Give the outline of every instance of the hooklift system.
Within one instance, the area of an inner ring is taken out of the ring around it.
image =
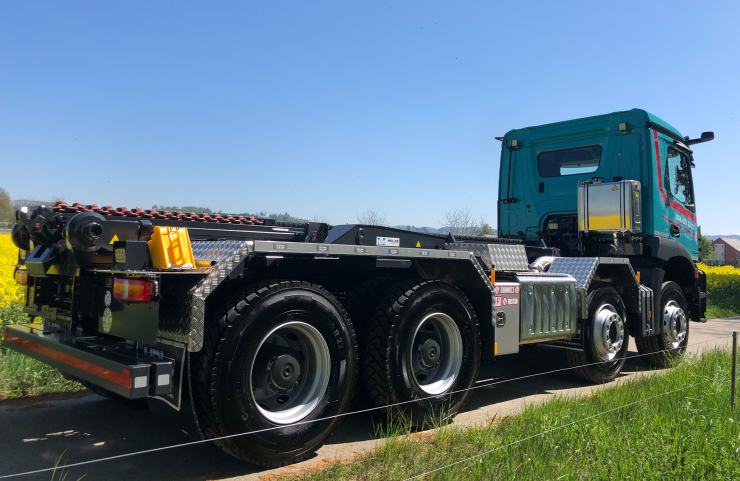
[[[519,352],[520,345],[539,344],[562,348],[579,378],[598,383],[613,380],[622,369],[630,335],[651,364],[662,366],[681,355],[688,341],[688,320],[705,321],[706,277],[696,266],[696,221],[690,168],[695,164],[689,145],[713,139],[711,132],[694,141],[680,136],[674,128],[643,110],[630,111],[513,131],[502,138],[498,237],[436,235],[368,225],[289,224],[261,218],[104,207],[83,204],[21,207],[11,236],[20,250],[16,280],[26,287],[26,313],[43,319],[43,324],[5,327],[3,345],[53,366],[101,394],[128,400],[157,399],[177,410],[192,411],[202,436],[210,438],[260,431],[215,442],[227,452],[246,461],[270,467],[300,461],[319,448],[347,410],[358,383],[376,406],[393,405],[418,426],[458,413],[476,379],[481,359]]]

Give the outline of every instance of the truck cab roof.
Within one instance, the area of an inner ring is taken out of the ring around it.
[[[670,124],[659,117],[643,109],[634,108],[630,110],[622,111],[570,120],[510,130],[505,134],[504,138],[510,138],[515,132],[517,136],[522,136],[521,141],[525,142],[527,137],[531,135],[542,135],[549,131],[562,133],[569,132],[576,133],[585,129],[590,130],[594,125],[604,123],[613,124],[614,130],[616,130],[617,126],[614,121],[631,123],[633,127],[639,127],[644,126],[647,121],[652,122],[673,132],[679,137],[683,137],[679,131]]]

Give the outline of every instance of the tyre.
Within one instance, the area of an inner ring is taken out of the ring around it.
[[[346,310],[355,330],[359,334],[364,333],[368,325],[374,309],[390,286],[398,282],[398,278],[388,277],[381,277],[368,280],[364,282],[350,292],[346,299],[341,302]]]
[[[680,359],[686,349],[689,337],[689,320],[687,314],[687,304],[680,286],[674,282],[666,282],[662,284],[661,295],[661,307],[660,316],[656,319],[659,331],[656,336],[636,338],[636,344],[638,351],[647,362],[653,366],[663,368]]]
[[[476,379],[480,363],[480,337],[477,318],[473,308],[463,293],[455,287],[440,281],[409,280],[401,282],[391,287],[376,309],[363,342],[361,353],[365,386],[370,399],[379,407],[400,403],[392,412],[400,413],[416,427],[422,427],[434,419],[441,421],[457,413],[469,397],[469,389]]]
[[[308,422],[345,413],[352,397],[357,375],[358,357],[354,331],[346,313],[333,296],[319,286],[299,281],[283,281],[253,285],[243,289],[224,301],[207,320],[203,351],[194,354],[193,381],[193,396],[197,417],[205,438],[215,438],[253,431],[267,430],[263,432],[214,441],[223,450],[242,460],[263,466],[276,467],[300,461],[313,454],[325,441],[340,421],[340,417]]]
[[[584,324],[582,331],[584,338],[584,351],[565,350],[566,358],[577,377],[587,381],[600,384],[614,380],[624,366],[629,345],[629,336],[625,306],[618,291],[610,285],[594,288],[587,296],[588,317]]]

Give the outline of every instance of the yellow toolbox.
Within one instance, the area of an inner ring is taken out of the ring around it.
[[[170,227],[154,226],[154,231],[148,244],[149,251],[152,262],[152,266],[157,269],[192,269],[195,265],[194,257],[192,248],[186,228],[182,227]]]

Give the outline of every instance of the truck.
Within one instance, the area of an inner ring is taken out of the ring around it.
[[[631,335],[645,360],[660,368],[680,359],[688,343],[690,322],[706,322],[706,276],[699,268],[692,146],[715,138],[710,131],[693,140],[651,113],[633,110],[513,130],[502,136],[497,203],[498,237],[422,233],[375,225],[292,224],[248,216],[188,213],[60,203],[50,206],[25,206],[18,210],[11,237],[20,251],[15,280],[26,289],[25,312],[40,322],[4,327],[2,345],[48,364],[98,393],[124,402],[158,404],[191,418],[200,435],[245,462],[272,467],[298,462],[314,454],[346,414],[354,397],[361,397],[392,414],[401,413],[416,427],[453,416],[463,407],[482,365],[536,343],[558,348],[579,378],[594,383],[610,382],[622,371]],[[488,188],[484,180],[466,177],[462,168],[458,180],[472,188]]]

